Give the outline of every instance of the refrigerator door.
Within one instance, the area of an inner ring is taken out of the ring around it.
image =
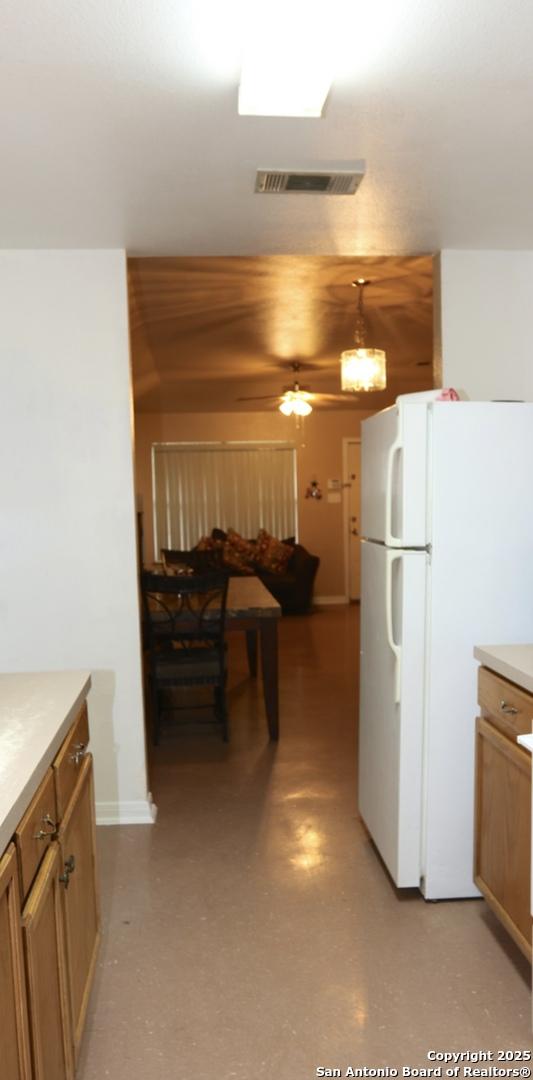
[[[394,550],[375,543],[362,541],[361,651],[359,745],[359,810],[370,834],[397,886],[419,886],[421,874],[425,623],[427,552]]]
[[[533,403],[456,402],[431,405],[431,482],[432,530],[431,583],[426,654],[427,713],[425,761],[425,835],[423,847],[424,896],[432,900],[479,895],[473,880],[474,824],[475,718],[479,713],[477,698],[477,666],[473,656],[474,646],[489,643],[533,642],[533,501],[530,496],[533,455]]]
[[[401,402],[364,421],[362,429],[361,534],[366,538],[383,543],[390,547],[424,547],[428,543],[426,498],[428,405],[424,402]]]

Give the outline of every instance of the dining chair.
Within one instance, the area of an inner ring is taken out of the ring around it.
[[[203,574],[170,576],[144,571],[142,575],[142,597],[147,649],[146,656],[152,719],[152,736],[154,744],[158,744],[161,725],[161,715],[165,710],[205,708],[205,704],[177,703],[171,691],[185,688],[210,687],[213,691],[213,707],[216,720],[221,724],[224,742],[228,740],[228,718],[225,692],[227,676],[225,625],[228,573],[221,571],[213,571]]]
[[[191,568],[197,573],[203,573],[222,568],[221,551],[218,549],[199,550],[193,549],[189,550],[167,549],[162,548],[160,553],[164,568],[171,568],[176,565],[181,566],[187,566]]]

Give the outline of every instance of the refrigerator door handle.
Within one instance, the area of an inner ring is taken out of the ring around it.
[[[385,544],[388,546],[401,544],[401,538],[393,535],[392,530],[392,513],[393,491],[393,474],[394,464],[396,456],[403,448],[401,438],[397,437],[390,447],[387,456],[385,497]]]
[[[392,569],[393,563],[397,560],[401,560],[402,556],[402,552],[387,551],[386,556],[386,574],[385,591],[386,613],[386,624],[387,642],[394,655],[395,659],[394,700],[395,704],[400,703],[401,687],[401,672],[402,650],[400,645],[394,640],[393,625],[392,596]]]

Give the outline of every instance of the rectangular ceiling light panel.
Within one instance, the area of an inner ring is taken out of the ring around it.
[[[254,116],[320,118],[330,87],[330,78],[316,73],[299,73],[294,69],[289,72],[274,72],[271,68],[266,72],[257,66],[243,69],[239,90],[238,111],[240,115]]]
[[[239,115],[315,118],[320,117],[332,82],[331,38],[332,32],[321,6],[314,7],[303,0],[293,0],[289,3],[273,0],[264,8],[259,10],[251,4],[246,32],[238,104]]]

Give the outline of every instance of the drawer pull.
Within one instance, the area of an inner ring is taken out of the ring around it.
[[[509,715],[516,715],[519,710],[515,707],[509,704],[504,700],[500,700],[500,709],[504,714]]]
[[[77,766],[79,765],[85,755],[87,751],[87,745],[82,743],[77,743],[74,747],[74,752],[70,756],[70,760]]]
[[[38,833],[33,836],[35,840],[51,839],[57,834],[57,825],[47,813],[42,817],[41,821],[43,825],[48,826],[48,829],[40,829]]]
[[[70,876],[75,870],[75,856],[71,854],[64,863],[64,873],[59,876],[59,881],[65,885],[65,889],[68,889],[69,885]]]

